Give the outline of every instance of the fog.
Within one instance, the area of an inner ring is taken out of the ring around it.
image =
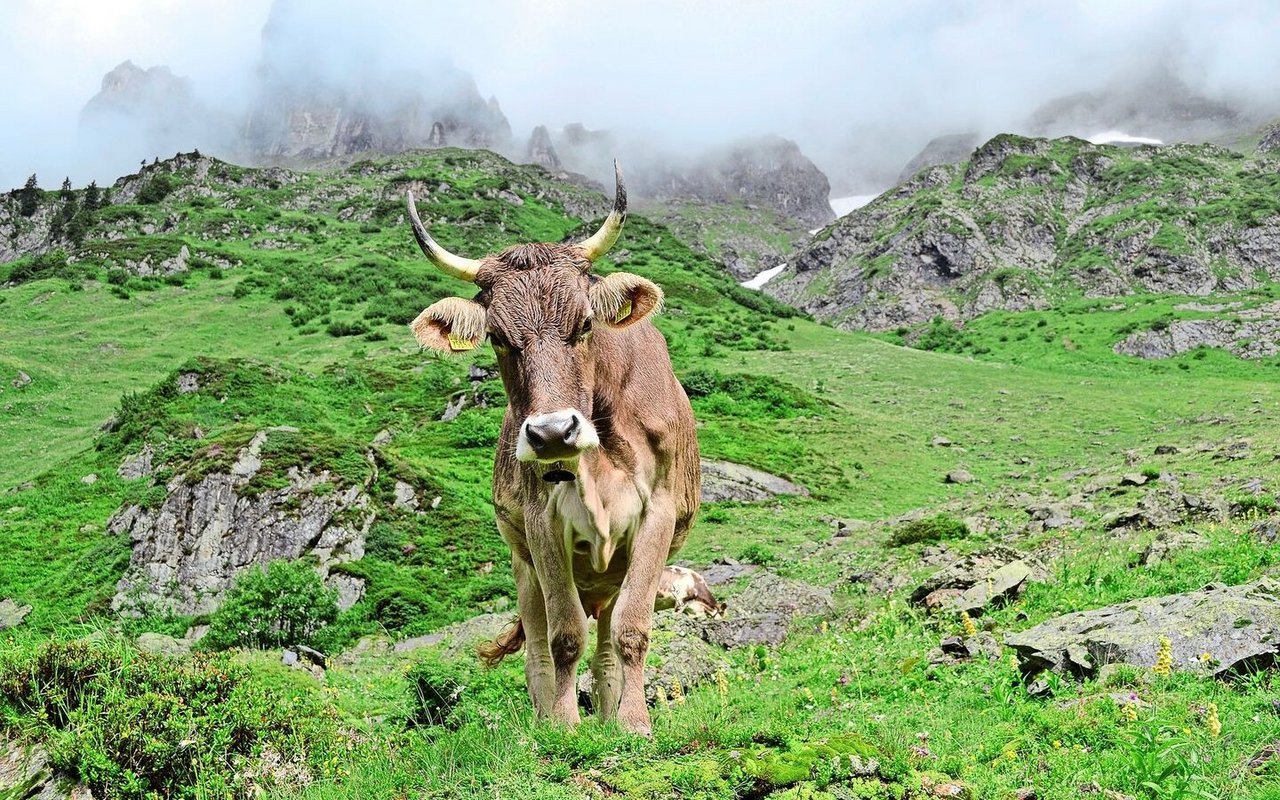
[[[848,194],[882,187],[923,144],[940,133],[1026,129],[1031,113],[1054,97],[1142,80],[1162,70],[1253,120],[1280,114],[1280,50],[1272,40],[1280,25],[1280,4],[1268,0],[1137,2],[1090,0],[1009,3],[1002,0],[892,0],[855,3],[848,0],[735,0],[590,2],[586,0],[495,0],[473,3],[312,0],[6,0],[0,8],[0,108],[0,186],[18,186],[33,171],[48,188],[69,173],[76,184],[110,181],[145,158],[172,155],[124,129],[81,128],[80,109],[98,91],[103,75],[127,58],[144,68],[165,64],[186,81],[197,111],[173,112],[191,116],[190,145],[233,157],[237,122],[261,103],[264,83],[297,97],[309,87],[337,88],[372,105],[459,79],[455,69],[471,74],[482,97],[496,96],[512,126],[512,153],[520,153],[532,127],[577,122],[672,151],[689,152],[742,137],[774,133],[793,139]],[[1132,130],[1124,134],[1159,137],[1159,132]]]

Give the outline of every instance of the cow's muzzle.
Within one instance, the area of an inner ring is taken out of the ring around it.
[[[521,427],[516,449],[517,460],[524,462],[552,462],[576,458],[584,451],[597,447],[600,442],[593,424],[574,408],[528,417]]]

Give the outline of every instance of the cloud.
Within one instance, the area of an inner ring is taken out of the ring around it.
[[[1197,90],[1273,114],[1279,104],[1280,52],[1269,33],[1280,28],[1280,3],[1258,0],[1222,4],[1205,0],[1024,2],[935,0],[795,0],[786,4],[761,0],[615,0],[493,0],[489,2],[280,0],[274,11],[268,0],[120,0],[92,4],[73,0],[11,0],[0,5],[0,67],[8,77],[0,91],[7,117],[20,122],[0,129],[0,183],[15,185],[36,170],[46,185],[69,171],[78,181],[110,178],[101,165],[79,161],[75,139],[75,117],[106,71],[127,58],[144,67],[163,63],[190,80],[203,101],[223,109],[249,102],[261,69],[271,69],[304,85],[310,81],[394,90],[399,80],[429,81],[437,64],[451,64],[472,74],[483,95],[496,95],[521,141],[534,125],[581,121],[589,127],[636,131],[690,149],[729,139],[772,132],[797,140],[839,182],[856,172],[893,174],[929,137],[965,129],[992,132],[1016,126],[1038,105],[1058,95],[1100,87],[1128,75],[1143,75],[1162,63]],[[261,33],[270,18],[265,55]]]

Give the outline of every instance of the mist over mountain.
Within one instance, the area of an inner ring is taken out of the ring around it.
[[[40,21],[34,5],[15,3],[0,9],[0,56],[15,75],[47,53],[63,53],[58,75],[38,73],[0,89],[0,101],[25,123],[0,132],[0,183],[17,186],[34,170],[46,185],[69,172],[77,183],[112,178],[143,159],[197,147],[231,158],[255,162],[328,157],[441,144],[489,148],[524,161],[531,130],[541,124],[556,141],[572,122],[610,133],[633,167],[693,159],[760,135],[788,138],[825,174],[835,195],[877,192],[895,183],[907,163],[937,136],[974,131],[980,142],[999,132],[1088,136],[1113,129],[1139,137],[1194,141],[1246,134],[1280,113],[1280,57],[1265,33],[1280,24],[1280,6],[1251,1],[1226,8],[1197,0],[1117,7],[1096,0],[1011,6],[997,2],[805,3],[798,9],[715,0],[690,7],[670,0],[591,7],[576,1],[549,5],[509,0],[470,6],[368,2],[261,0],[187,4],[180,14],[137,0],[91,9],[61,0],[58,25]],[[110,84],[85,107],[105,73]],[[590,174],[607,171],[613,151]]]

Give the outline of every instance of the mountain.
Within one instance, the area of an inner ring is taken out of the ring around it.
[[[1280,278],[1280,180],[1275,161],[1265,155],[1249,157],[1211,145],[1124,148],[1094,145],[1073,137],[1053,140],[1000,135],[980,146],[965,163],[933,167],[818,233],[766,287],[767,293],[843,328],[881,331],[923,323],[937,317],[959,322],[995,309],[1016,310],[1046,308],[1069,297],[1115,297],[1142,291],[1200,296],[1255,287]]]

